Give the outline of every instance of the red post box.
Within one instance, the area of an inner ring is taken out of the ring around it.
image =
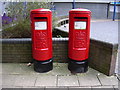
[[[41,8],[39,9],[31,10],[31,15],[30,13],[31,21],[32,37],[32,54],[34,61],[34,70],[41,73],[43,72],[47,72],[53,69],[52,51],[52,13],[49,9],[45,9]]]
[[[78,9],[73,9],[69,11],[69,38],[68,53],[69,60],[68,67],[69,70],[74,73],[82,73],[87,71],[88,69],[88,60],[87,62],[89,50],[90,36],[90,21],[91,11],[86,9],[82,9],[80,8]]]

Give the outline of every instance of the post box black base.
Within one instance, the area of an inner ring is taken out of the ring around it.
[[[68,64],[68,68],[71,72],[72,73],[84,73],[88,71],[88,61],[87,60],[79,61],[74,60],[70,59],[69,60]]]
[[[34,60],[34,69],[36,72],[43,73],[50,71],[53,69],[53,61],[54,60],[50,59],[45,61],[40,61]]]

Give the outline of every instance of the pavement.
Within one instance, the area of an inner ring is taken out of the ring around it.
[[[32,89],[33,90],[36,88],[38,90],[39,87],[39,90],[53,90],[57,88],[60,90],[99,90],[101,87],[101,90],[118,90],[118,85],[120,81],[119,75],[107,76],[91,68],[89,68],[88,72],[80,74],[80,73],[75,75],[71,74],[69,70],[67,68],[67,63],[53,63],[54,67],[52,71],[45,73],[38,73],[33,70],[33,65],[31,66],[27,66],[27,63],[2,63],[4,64],[0,64],[1,67],[2,65],[2,71],[0,72],[0,76],[2,76],[2,88],[17,88],[21,90],[25,89],[30,90]],[[7,89],[1,89],[4,90],[9,90]],[[12,90],[14,89],[9,89]]]

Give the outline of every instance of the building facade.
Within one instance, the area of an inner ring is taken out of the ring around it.
[[[92,11],[92,19],[111,19],[113,18],[114,4],[111,2],[114,2],[115,0],[49,0],[50,2],[54,2],[54,7],[53,5],[52,10],[56,12],[57,14],[57,16],[67,16],[69,13],[69,9],[70,11],[73,7],[73,1],[75,1],[75,8],[84,8],[88,9]],[[116,5],[116,14],[115,18],[117,19],[119,18],[120,20],[120,3]],[[6,6],[8,2],[4,3],[3,1],[0,6],[1,6],[2,10],[2,15],[5,11],[5,6]],[[32,1],[36,2],[37,1],[38,3],[38,0],[32,0]],[[120,0],[116,0],[117,1],[115,2],[120,2]],[[39,0],[39,2],[41,1],[43,0]],[[14,1],[16,0],[11,0]],[[10,3],[10,0],[9,1]]]
[[[111,2],[114,2],[114,0],[84,0],[86,1],[82,0],[75,0],[75,8],[84,8],[88,9],[92,11],[92,18],[95,19],[112,19],[113,17],[114,8],[114,4]],[[54,2],[54,9],[57,13],[57,16],[65,16],[69,14],[69,10],[73,8],[73,0],[65,0],[67,1],[59,0],[53,0]],[[117,4],[116,7],[116,19],[120,18],[119,15],[120,17],[120,11],[119,13],[120,9],[120,4]],[[118,0],[117,2],[119,2]]]

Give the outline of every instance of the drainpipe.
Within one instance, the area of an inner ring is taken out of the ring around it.
[[[109,15],[110,3],[108,3],[107,8],[107,20],[109,17]]]
[[[115,21],[116,11],[116,0],[114,0],[114,6],[113,17],[113,21]]]
[[[72,9],[75,9],[75,0],[73,0],[72,6],[73,5]]]

